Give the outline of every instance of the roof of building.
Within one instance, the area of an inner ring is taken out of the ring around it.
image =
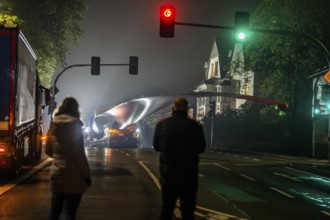
[[[234,43],[231,39],[227,39],[222,37],[215,37],[214,41],[216,44],[217,49],[218,51],[220,66],[221,78],[225,78],[227,74],[222,74],[228,72],[228,66],[231,63],[233,54],[234,47]]]
[[[211,85],[219,84],[219,81],[221,81],[221,79],[216,77],[212,77],[212,78],[204,80],[203,83],[206,84],[213,84]]]

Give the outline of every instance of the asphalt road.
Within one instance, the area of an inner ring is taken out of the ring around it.
[[[330,178],[300,170],[291,165],[293,158],[285,157],[279,158],[259,155],[219,152],[207,152],[202,155],[200,163],[200,183],[196,213],[196,220],[209,219],[242,219],[269,220],[304,219],[309,220],[330,219]],[[89,219],[101,220],[105,219],[124,220],[157,220],[160,212],[160,192],[158,180],[158,154],[150,149],[116,149],[86,148],[87,156],[91,167],[93,183],[83,197],[77,218],[79,220]],[[30,165],[25,167],[25,173],[14,179],[0,177],[0,220],[37,220],[46,218],[50,202],[49,181],[49,165],[52,161],[44,157],[42,162],[38,166]],[[180,213],[177,206],[173,219],[180,219]]]

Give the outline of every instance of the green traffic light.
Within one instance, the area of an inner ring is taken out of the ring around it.
[[[250,16],[248,12],[236,12],[235,15],[235,28],[234,30],[235,34],[235,38],[237,42],[241,42],[246,41],[247,38],[249,34],[247,34],[247,31],[249,31],[250,25]]]
[[[239,40],[244,40],[246,38],[246,34],[244,32],[240,32],[240,34],[239,32],[237,36]]]
[[[247,37],[247,33],[242,31],[238,31],[240,32],[236,32],[236,36],[235,37],[237,42],[241,42],[246,41]]]

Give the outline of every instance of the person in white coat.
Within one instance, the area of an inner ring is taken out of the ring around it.
[[[63,101],[54,114],[48,132],[48,139],[46,143],[46,154],[54,159],[53,160],[50,175],[50,186],[52,194],[51,205],[48,215],[48,220],[58,220],[62,212],[63,212],[65,220],[74,220],[83,194],[87,188],[91,185],[91,179],[89,165],[85,154],[83,140],[82,127],[83,123],[81,122],[78,102],[73,97],[66,97]]]

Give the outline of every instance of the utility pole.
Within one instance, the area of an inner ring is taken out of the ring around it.
[[[216,104],[214,100],[212,100],[209,105],[210,109],[211,119],[210,140],[210,148],[213,149],[213,145],[214,131],[214,120],[215,110],[215,106]]]

